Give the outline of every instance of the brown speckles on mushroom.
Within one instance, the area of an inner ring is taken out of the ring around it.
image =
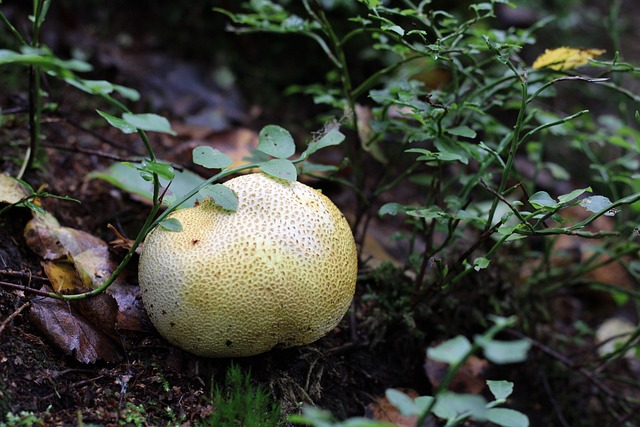
[[[148,236],[140,261],[139,278],[143,293],[143,300],[158,331],[170,341],[195,354],[218,357],[245,356],[261,353],[283,343],[288,347],[306,344],[318,339],[335,327],[347,310],[354,293],[357,269],[356,249],[351,231],[342,214],[328,198],[312,188],[297,182],[290,183],[272,179],[262,174],[251,174],[228,181],[226,185],[237,193],[239,200],[238,210],[231,213],[209,203],[177,211],[171,216],[180,220],[184,231],[172,232],[159,227]],[[161,316],[157,307],[171,307]]]

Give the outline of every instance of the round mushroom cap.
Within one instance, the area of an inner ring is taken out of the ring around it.
[[[174,212],[169,217],[179,219],[183,231],[170,231],[158,226],[147,236],[139,262],[139,278],[143,302],[152,322],[161,335],[173,344],[197,355],[212,357],[230,357],[255,355],[277,347],[285,348],[307,344],[320,338],[336,327],[348,309],[354,294],[357,271],[356,247],[350,227],[339,209],[322,193],[302,183],[279,180],[257,172],[230,180],[224,184],[237,193],[239,201],[237,212],[227,211],[209,201]]]

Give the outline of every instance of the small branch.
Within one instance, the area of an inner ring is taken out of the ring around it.
[[[47,278],[36,276],[32,276],[34,275],[30,272],[26,272],[10,270],[0,270],[0,275],[5,276],[12,277],[25,278],[29,280],[29,281],[36,280],[45,282],[49,283],[49,279]]]
[[[577,372],[591,383],[612,402],[616,402],[621,403],[617,393],[612,390],[605,384],[592,372],[586,368],[578,365],[566,356],[562,354],[542,343],[518,331],[511,329],[507,329],[506,332],[516,337],[526,339],[530,341],[532,345],[547,355],[550,356],[564,365],[568,368]],[[624,409],[624,404],[620,406]]]
[[[40,296],[49,297],[53,297],[54,294],[59,298],[56,299],[62,299],[62,295],[58,295],[51,292],[43,291],[26,286],[2,281],[0,281],[0,286],[32,293]]]
[[[0,335],[1,335],[3,331],[10,322],[16,317],[26,308],[30,305],[30,302],[26,302],[4,320],[0,326]]]
[[[76,146],[70,147],[67,146],[49,143],[42,143],[41,145],[46,147],[55,149],[63,151],[75,152],[85,154],[98,156],[99,157],[122,162],[138,162],[140,159],[133,159],[121,156],[98,150],[89,149]]]

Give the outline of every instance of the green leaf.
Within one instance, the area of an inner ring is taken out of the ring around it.
[[[194,163],[209,169],[224,169],[233,163],[230,157],[218,150],[209,146],[199,146],[193,149],[192,154]]]
[[[140,98],[140,94],[137,90],[120,85],[114,84],[113,86],[114,90],[118,93],[124,98],[135,102],[139,100]]]
[[[270,176],[292,182],[297,179],[297,173],[295,165],[290,161],[286,159],[273,159],[259,166],[259,169]]]
[[[301,157],[305,158],[316,152],[321,149],[331,146],[338,145],[345,139],[345,135],[340,132],[338,128],[333,128],[318,140],[310,143],[307,148],[304,152]]]
[[[469,138],[475,138],[476,136],[476,132],[472,129],[467,126],[462,125],[464,126],[453,127],[455,128],[450,128],[446,130],[449,134],[462,137]]]
[[[21,53],[5,49],[0,49],[0,64],[15,64],[35,66],[39,67],[44,70],[49,71],[59,76],[64,78],[72,76],[72,71],[85,72],[92,70],[92,66],[85,62],[77,60],[62,60],[54,56],[49,49],[45,47],[37,48],[33,48],[26,46],[21,49]]]
[[[222,184],[207,185],[199,191],[199,194],[204,197],[209,197],[217,205],[226,210],[232,211],[236,211],[238,207],[238,198],[234,191]]]
[[[138,129],[146,131],[151,131],[165,133],[173,135],[177,134],[172,130],[169,121],[164,117],[154,114],[147,113],[141,114],[124,113],[122,117],[126,122]]]
[[[132,125],[128,122],[122,119],[109,114],[99,110],[96,110],[99,115],[106,119],[109,124],[114,127],[118,129],[124,133],[127,134],[135,133],[137,131],[136,127]]]
[[[453,365],[461,361],[468,356],[472,348],[470,341],[464,336],[460,335],[446,341],[435,347],[431,347],[427,349],[427,353],[428,357],[434,360],[446,363]]]
[[[542,191],[538,191],[529,197],[529,203],[537,209],[548,207],[556,207],[559,203],[551,197],[547,192]]]
[[[490,263],[490,260],[484,257],[477,257],[473,262],[474,269],[477,271],[484,269],[488,267]]]
[[[390,403],[399,410],[400,413],[405,416],[420,415],[421,413],[420,409],[413,398],[399,390],[395,389],[387,389],[385,392],[385,396]]]
[[[295,144],[290,132],[280,126],[272,125],[267,125],[259,132],[259,142],[256,148],[261,151],[271,156],[281,159],[285,159],[291,156],[295,153]]]
[[[182,224],[180,222],[177,218],[166,218],[159,223],[160,226],[166,230],[175,232],[179,232],[183,230]]]
[[[153,161],[146,159],[141,162],[141,166],[137,168],[143,176],[144,179],[146,175],[151,181],[152,174],[155,173],[160,177],[170,181],[174,178],[175,174],[173,167],[169,164],[164,162]]]
[[[496,400],[503,400],[508,398],[512,393],[514,384],[508,381],[504,381],[486,380],[487,384],[491,392]]]
[[[128,166],[124,163],[114,163],[109,168],[104,171],[90,173],[87,177],[89,179],[101,179],[125,191],[149,201],[153,199],[153,185],[141,177],[139,171],[133,167]],[[169,188],[168,195],[173,195],[178,198],[181,198],[195,188],[205,181],[201,176],[187,170],[182,171],[174,171],[174,177]],[[192,207],[198,196],[193,196],[179,207]],[[160,177],[160,183],[164,188],[169,184],[169,180]],[[163,205],[168,206],[172,203],[168,196],[163,199]]]
[[[492,408],[487,411],[487,420],[502,427],[529,427],[529,420],[526,415],[518,411],[506,408]]]
[[[591,212],[598,212],[607,208],[613,204],[608,198],[603,196],[596,195],[594,196],[588,197],[580,201],[580,206]],[[613,216],[619,211],[616,209],[611,209],[604,214],[606,216]]]
[[[135,90],[103,80],[93,80],[81,79],[74,76],[64,79],[67,83],[83,91],[91,94],[108,95],[115,91],[125,98],[134,101],[140,100],[140,94]]]
[[[489,340],[483,337],[479,336],[476,339],[478,344],[482,347],[486,358],[497,364],[505,364],[522,362],[527,359],[527,354],[531,346],[531,342],[525,339],[510,341]]]
[[[482,396],[469,394],[462,394],[446,391],[438,394],[433,410],[434,414],[439,417],[449,420],[469,416],[476,420],[481,421],[485,420],[487,416],[486,401]]]
[[[567,203],[570,202],[585,192],[590,191],[588,192],[592,191],[590,187],[586,187],[588,188],[574,190],[567,194],[559,196],[558,199],[561,204]]]
[[[392,202],[388,203],[387,203],[380,207],[378,214],[380,216],[389,215],[394,216],[398,214],[398,213],[402,213],[406,212],[406,208],[405,206],[398,203]]]

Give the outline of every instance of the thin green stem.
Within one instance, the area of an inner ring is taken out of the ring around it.
[[[511,70],[518,78],[521,88],[521,104],[512,134],[508,156],[503,171],[498,193],[503,194],[505,190],[513,168],[517,151],[520,144],[520,134],[523,128],[524,120],[527,104],[527,90],[528,88],[526,78],[522,76],[510,61],[506,63]],[[493,219],[499,202],[499,198],[495,198],[490,209],[487,224],[487,228],[493,223]]]
[[[9,30],[9,32],[13,34],[21,45],[25,46],[29,44],[27,42],[18,31],[0,10],[0,21],[1,21],[6,25]]]
[[[449,388],[456,374],[468,359],[468,358],[479,350],[483,341],[490,341],[500,332],[515,325],[517,318],[513,316],[497,322],[486,331],[481,337],[474,339],[468,351],[458,360],[450,366],[440,384],[437,388],[433,395],[434,397],[428,406],[419,417],[416,426],[422,426],[426,424],[426,418],[433,410],[437,402],[438,396]]]

